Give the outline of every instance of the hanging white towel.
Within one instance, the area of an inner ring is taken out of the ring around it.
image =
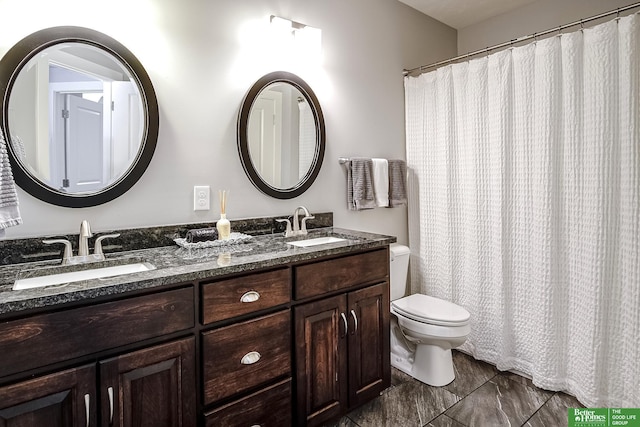
[[[18,200],[8,155],[5,141],[1,132],[0,135],[0,238],[4,237],[6,228],[22,224],[22,219],[18,207]]]
[[[389,168],[387,159],[381,158],[372,158],[373,166],[373,182],[375,198],[377,207],[387,207],[389,204]]]

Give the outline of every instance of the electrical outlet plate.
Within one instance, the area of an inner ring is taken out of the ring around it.
[[[193,198],[194,202],[194,211],[205,210],[210,210],[210,186],[194,186],[194,194]]]

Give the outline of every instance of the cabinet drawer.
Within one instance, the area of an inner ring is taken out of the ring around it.
[[[205,427],[224,426],[247,426],[278,427],[291,425],[291,380],[287,379],[215,410],[205,414]]]
[[[204,389],[204,400],[207,404],[263,384],[275,378],[289,373],[291,364],[290,349],[290,309],[277,313],[203,333],[202,338]],[[257,357],[251,359],[252,355]]]
[[[0,354],[4,354],[0,369],[0,377],[42,366],[129,344],[193,327],[195,318],[194,311],[193,288],[189,287],[90,306],[34,316],[0,324]]]
[[[291,297],[290,269],[281,269],[273,271],[251,274],[202,285],[202,304],[203,308],[202,321],[204,325],[210,323],[257,311],[289,302]]]
[[[360,254],[298,266],[294,268],[295,286],[295,299],[302,299],[346,288],[363,283],[385,280],[388,275],[389,263],[388,249],[386,248]]]

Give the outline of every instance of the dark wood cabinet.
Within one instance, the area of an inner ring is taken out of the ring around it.
[[[269,383],[279,377],[290,376],[291,358],[291,340],[290,309],[209,331],[202,334],[203,368],[203,396],[206,405]]]
[[[155,288],[35,310],[30,313],[2,317],[0,327],[0,426],[23,427],[175,427],[256,425],[267,426],[313,426],[337,418],[374,397],[390,385],[388,246],[274,265],[269,268],[204,278],[200,282],[168,284]]]
[[[292,408],[291,403],[291,378],[280,382],[209,412],[205,414],[205,427],[232,426],[286,427],[291,425]]]
[[[0,426],[23,427],[83,427],[96,425],[96,369],[94,364],[71,369],[17,383],[9,386],[0,387]]]
[[[352,408],[362,404],[376,396],[390,384],[389,338],[389,301],[388,284],[385,282],[358,290],[298,306],[294,308],[297,396],[297,425],[314,426],[338,417]]]
[[[77,308],[36,315],[7,322],[0,322],[0,351],[5,356],[0,366],[0,377],[24,371],[41,366],[93,354],[102,351],[191,328],[195,325],[193,287],[186,287],[177,289]]]
[[[189,338],[143,349],[99,362],[100,382],[95,364],[79,367],[21,382],[0,388],[0,426],[33,427],[76,427],[97,426],[96,419],[100,418],[102,426],[117,427],[196,427],[194,339]],[[101,402],[97,401],[97,390],[100,390]]]
[[[347,340],[346,295],[340,295],[335,297],[329,298],[295,307],[294,312],[298,425],[315,425],[338,416],[344,411],[348,403],[348,391],[345,386],[348,378],[347,365]]]
[[[100,362],[101,414],[100,418],[102,426],[125,427],[196,427],[195,374],[195,341],[193,337],[133,352]]]
[[[389,314],[390,300],[387,283],[383,283],[348,293],[348,301],[349,319],[352,323],[350,329],[348,343],[349,365],[349,406],[358,406],[374,398],[389,385],[391,372],[390,355]]]

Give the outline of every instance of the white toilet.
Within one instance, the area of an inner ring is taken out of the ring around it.
[[[391,365],[424,383],[434,386],[444,386],[455,379],[451,349],[462,345],[470,332],[470,313],[462,307],[451,302],[421,294],[415,294],[405,297],[407,275],[410,251],[408,247],[397,244],[390,244],[390,267],[391,319]]]

